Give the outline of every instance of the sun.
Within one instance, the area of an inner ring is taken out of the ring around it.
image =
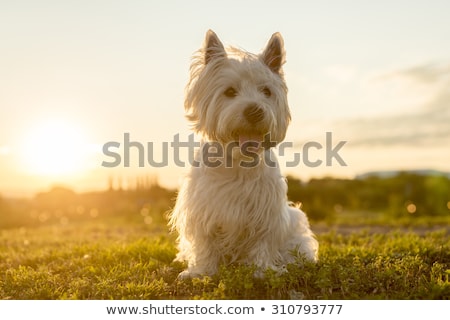
[[[84,131],[69,121],[58,119],[53,119],[38,124],[32,127],[27,130],[22,146],[22,161],[27,171],[35,174],[51,176],[60,176],[76,174],[86,169],[86,162],[89,150]]]

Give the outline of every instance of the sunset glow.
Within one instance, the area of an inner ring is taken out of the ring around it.
[[[55,176],[65,176],[77,173],[86,169],[86,161],[89,151],[86,139],[82,130],[73,124],[59,120],[52,120],[37,125],[26,132],[21,151],[21,160],[25,170],[33,174]]]
[[[109,148],[122,156],[124,134],[129,133],[132,140],[146,146],[150,141],[158,151],[164,142],[170,146],[176,133],[185,138],[192,132],[184,113],[184,89],[188,80],[190,61],[194,52],[199,49],[208,29],[214,30],[226,46],[240,46],[248,52],[259,52],[272,33],[280,31],[285,41],[287,63],[283,67],[289,91],[288,98],[292,118],[285,141],[293,145],[282,161],[291,161],[294,154],[301,153],[308,142],[323,143],[327,132],[333,132],[333,147],[340,141],[347,141],[340,153],[347,166],[334,165],[307,166],[301,161],[296,167],[282,167],[282,174],[298,177],[304,181],[325,176],[349,178],[371,171],[428,169],[449,172],[450,116],[450,45],[448,39],[450,4],[443,1],[432,6],[427,2],[349,2],[309,3],[286,1],[279,5],[283,15],[274,15],[271,7],[255,2],[235,3],[240,9],[228,3],[212,7],[207,2],[170,4],[147,1],[116,2],[105,5],[77,2],[56,2],[43,5],[35,0],[3,2],[0,12],[1,58],[0,63],[0,195],[30,196],[55,184],[63,184],[80,191],[106,187],[109,177],[128,181],[140,176],[155,175],[165,187],[178,188],[186,168],[174,165],[174,156],[167,157],[168,166],[139,166],[136,147],[132,147],[130,167],[125,166],[125,161],[114,167],[103,167],[101,163],[115,160],[101,152],[104,145],[111,142],[121,142],[120,148]],[[309,156],[314,162],[325,150],[311,149]]]

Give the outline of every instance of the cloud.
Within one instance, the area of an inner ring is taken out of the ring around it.
[[[421,83],[434,85],[438,83],[444,82],[448,82],[450,79],[450,65],[441,65],[434,63],[427,63],[429,64],[420,65],[401,70],[397,70],[393,72],[386,73],[378,77],[377,76],[378,80],[386,80],[394,78],[403,78],[407,79]]]
[[[384,81],[388,84],[393,79],[403,78],[420,84],[430,88],[429,92],[433,93],[431,97],[421,102],[418,108],[411,108],[411,112],[401,108],[401,112],[368,118],[357,118],[339,121],[334,124],[334,129],[349,137],[349,146],[430,146],[450,146],[450,65],[425,64],[392,72],[377,77],[376,81]],[[411,91],[411,95],[416,94]]]

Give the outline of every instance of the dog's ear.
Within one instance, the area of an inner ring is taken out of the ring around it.
[[[216,34],[212,30],[208,30],[206,34],[204,49],[204,63],[205,65],[212,61],[213,60],[219,58],[225,58],[226,54],[225,49],[223,45]]]
[[[281,68],[285,61],[284,40],[279,32],[273,34],[261,56],[263,61],[274,73],[281,74]]]

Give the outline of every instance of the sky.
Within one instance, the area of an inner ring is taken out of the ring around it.
[[[254,53],[261,52],[273,32],[280,32],[284,38],[287,60],[284,70],[289,91],[288,98],[293,118],[285,140],[293,145],[280,158],[283,173],[305,180],[327,176],[350,178],[367,171],[425,169],[450,171],[450,4],[446,1],[210,1],[43,1],[20,0],[0,2],[0,196],[28,196],[56,185],[65,185],[77,191],[103,190],[108,186],[108,179],[130,185],[140,176],[155,176],[163,186],[177,188],[186,169],[175,165],[169,149],[168,165],[160,168],[149,165],[139,168],[135,149],[129,167],[105,168],[101,162],[112,160],[101,151],[107,142],[119,142],[123,147],[125,135],[144,146],[146,153],[153,146],[156,159],[161,155],[164,141],[170,144],[176,135],[186,142],[191,130],[184,116],[183,99],[192,55],[202,45],[207,29],[214,29],[224,44],[237,46]],[[319,142],[324,148],[309,150],[309,158],[322,161],[321,165],[310,167],[302,161],[296,166],[282,165],[291,162],[294,153],[304,154],[304,147],[309,142]],[[337,146],[344,143],[338,151],[346,166],[334,160],[326,165],[326,151]],[[327,132],[331,133],[327,147]]]

